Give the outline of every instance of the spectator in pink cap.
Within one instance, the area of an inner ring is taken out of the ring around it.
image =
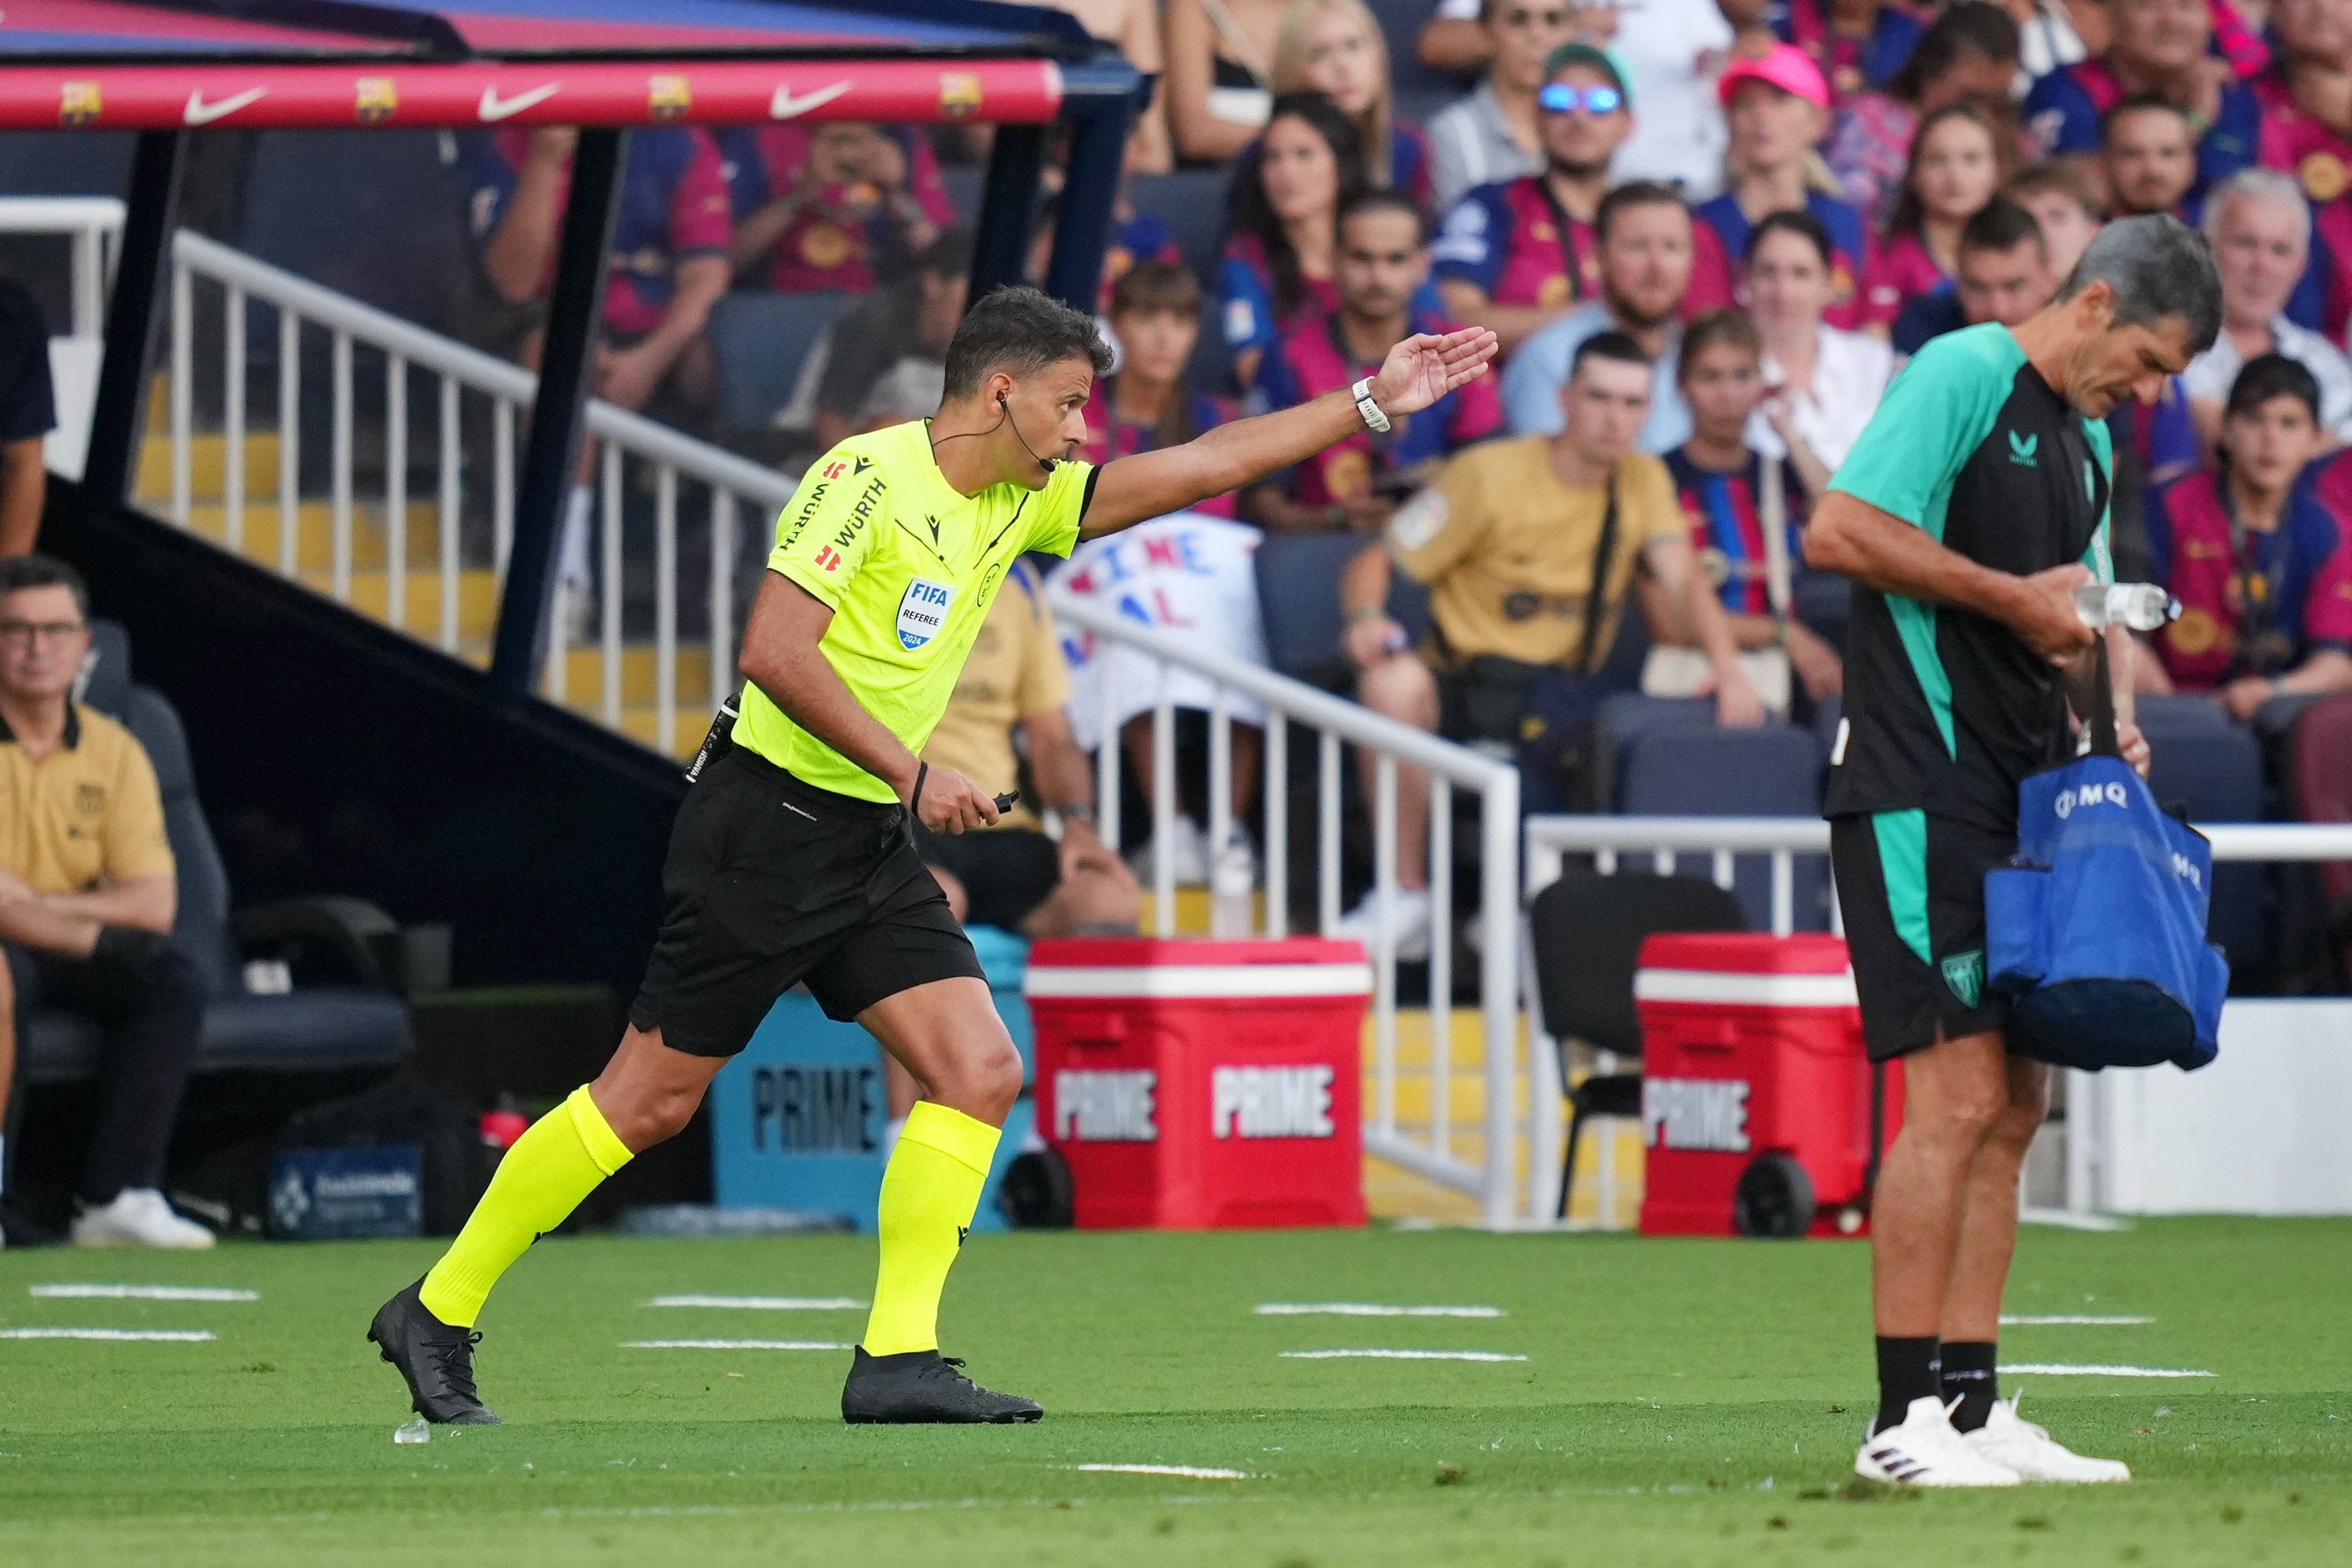
[[[1688,310],[1706,310],[1731,305],[1738,292],[1737,258],[1745,257],[1753,226],[1777,211],[1810,212],[1832,237],[1831,300],[1826,320],[1835,327],[1855,326],[1860,310],[1858,280],[1868,262],[1867,228],[1855,208],[1813,184],[1820,165],[1812,151],[1828,126],[1832,97],[1820,71],[1802,50],[1780,43],[1759,58],[1738,58],[1724,69],[1717,89],[1727,113],[1731,184],[1723,194],[1696,207],[1694,276]]]

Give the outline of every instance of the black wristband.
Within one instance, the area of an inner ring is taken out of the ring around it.
[[[910,793],[908,810],[919,816],[919,799],[928,773],[928,763],[919,761],[919,772],[913,789]]]

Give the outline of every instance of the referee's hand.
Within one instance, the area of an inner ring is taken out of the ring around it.
[[[923,774],[919,798],[912,804],[919,821],[934,832],[955,834],[995,824],[1000,816],[992,797],[954,769],[933,766]]]

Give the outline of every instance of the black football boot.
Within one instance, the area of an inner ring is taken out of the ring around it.
[[[876,1357],[858,1346],[843,1391],[842,1408],[845,1423],[1016,1424],[1040,1421],[1044,1410],[1035,1401],[980,1387],[962,1373],[963,1361],[941,1356],[935,1349]]]
[[[476,1392],[472,1363],[472,1347],[481,1340],[480,1332],[443,1323],[420,1300],[421,1279],[395,1295],[378,1310],[365,1337],[380,1349],[382,1359],[400,1371],[411,1393],[414,1409],[431,1424],[499,1425],[499,1418],[481,1403]]]

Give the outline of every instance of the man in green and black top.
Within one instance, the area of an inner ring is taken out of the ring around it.
[[[730,750],[692,787],[677,818],[665,866],[663,920],[620,1047],[604,1070],[515,1142],[459,1237],[432,1271],[381,1308],[368,1335],[405,1378],[416,1410],[433,1422],[495,1423],[473,1384],[470,1329],[499,1275],[624,1163],[685,1127],[719,1069],[745,1046],[780,994],[803,982],[830,1016],[866,1026],[922,1088],[887,1165],[878,1200],[879,1267],[870,1318],[842,1395],[851,1422],[1020,1422],[1039,1418],[1035,1402],[979,1387],[937,1348],[937,1308],[1024,1074],[971,948],[919,851],[909,824],[950,836],[996,823],[1003,806],[955,768],[922,759],[1005,574],[1027,551],[1066,556],[1077,542],[1179,510],[1301,462],[1364,426],[1381,432],[1484,374],[1496,342],[1483,328],[1406,338],[1353,387],[1098,467],[1077,460],[1093,382],[1110,363],[1093,319],[1029,289],[1009,289],[975,304],[950,340],[937,416],[846,438],[809,469],[782,514],[739,661],[748,682]]]
[[[2086,712],[2095,634],[2076,610],[2075,589],[2111,578],[2106,508],[2112,465],[2105,416],[2127,395],[2149,404],[2219,330],[2219,280],[2203,240],[2168,216],[2114,223],[2096,238],[2056,301],[2014,329],[1990,322],[1934,340],[1898,376],[1805,531],[1808,561],[1853,580],[1855,606],[1845,655],[1844,715],[1833,746],[1828,797],[1833,868],[1871,1058],[1904,1060],[1905,1122],[1885,1162],[1874,1199],[1874,1299],[1882,1403],[1855,1463],[1872,1479],[1937,1487],[2128,1479],[2122,1464],[2073,1455],[1995,1397],[1994,1342],[2015,1234],[2019,1170],[2046,1109],[2047,1068],[2006,1054],[2001,999],[1985,985],[1984,875],[2014,853],[2020,782],[2073,752],[2067,710]],[[2147,747],[2130,721],[2129,637],[2109,633],[2123,753],[2145,772]]]

